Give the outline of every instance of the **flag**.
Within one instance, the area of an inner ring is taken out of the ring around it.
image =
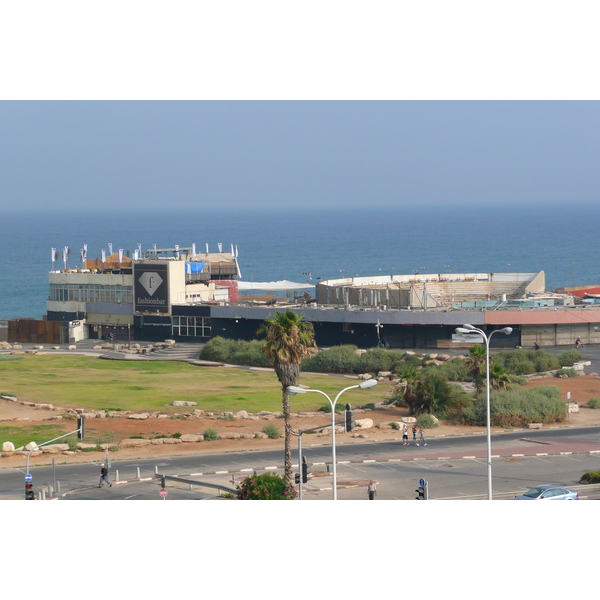
[[[194,242],[192,245],[192,256],[195,257],[196,255],[196,246]]]
[[[140,243],[137,244],[139,252],[139,257],[143,256],[142,255],[142,244]]]
[[[102,263],[105,263],[106,259],[106,250],[104,249],[103,248],[101,252],[102,256]]]
[[[85,260],[87,257],[87,244],[84,244],[83,249],[83,259]]]
[[[138,249],[137,248],[134,252],[134,260],[139,260],[139,254],[140,250]]]
[[[186,274],[190,274],[192,273],[191,264],[190,262],[186,262]]]
[[[234,247],[232,243],[231,246],[231,255],[234,256]]]
[[[56,248],[52,248],[51,251],[51,260],[53,263],[56,259],[57,254],[56,252]]]
[[[175,251],[177,260],[179,257],[179,245],[175,245]]]
[[[112,255],[113,254],[112,243],[107,243],[108,247],[109,255]]]
[[[222,253],[222,243],[218,243],[218,249],[219,253]]]
[[[209,246],[207,242],[206,244],[206,253],[208,256],[209,252]]]
[[[119,265],[122,262],[123,258],[123,249],[119,249]]]
[[[235,256],[237,259],[238,255],[238,247],[236,243],[235,250]]]

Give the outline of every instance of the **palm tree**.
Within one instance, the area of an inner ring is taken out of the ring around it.
[[[404,363],[396,371],[399,379],[404,382],[404,386],[396,386],[395,394],[397,398],[401,395],[404,404],[408,406],[414,395],[414,387],[417,382],[422,376],[421,371],[414,365]],[[397,399],[396,403],[399,404],[401,400]],[[403,387],[403,390],[399,389]]]
[[[422,378],[417,382],[413,396],[409,400],[409,412],[412,415],[429,414],[445,414],[460,404],[460,392],[457,386],[449,382],[445,376],[435,370],[425,371]]]
[[[287,489],[292,489],[291,444],[292,433],[290,421],[290,409],[288,387],[296,385],[302,358],[310,354],[310,349],[316,347],[314,339],[314,330],[312,324],[302,320],[303,316],[288,309],[284,312],[275,312],[263,322],[257,333],[265,336],[263,350],[274,362],[274,369],[282,388],[282,409],[284,421],[284,479]]]
[[[482,390],[484,385],[486,357],[487,353],[486,348],[481,345],[477,344],[470,348],[466,361],[467,366],[471,372],[477,391],[478,393]]]
[[[497,363],[492,363],[490,367],[490,388],[495,391],[502,390],[507,390],[511,389],[512,380],[509,374],[505,368],[501,365]]]

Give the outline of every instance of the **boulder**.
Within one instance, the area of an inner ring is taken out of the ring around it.
[[[12,442],[8,441],[7,441],[2,444],[2,452],[14,452],[15,450],[14,444]]]
[[[37,443],[33,441],[31,442],[25,446],[25,450],[29,451],[32,450],[37,451],[38,447]]]
[[[450,355],[446,354],[438,354],[437,356],[437,360],[443,362],[447,361],[451,359]]]
[[[163,438],[163,444],[177,444],[182,443],[182,440],[179,438]]]
[[[365,419],[359,419],[354,421],[353,424],[354,428],[357,429],[361,430],[371,428],[374,426],[374,421],[371,419],[367,418]]]
[[[366,374],[360,374],[356,377],[360,380],[366,380],[371,379],[371,375],[368,373],[364,373]]]
[[[380,371],[379,373],[378,371],[377,377],[384,378],[388,378],[393,374],[389,371]]]
[[[164,438],[158,438],[150,440],[151,445],[158,445],[163,443],[163,439],[166,439]]]
[[[401,419],[403,424],[412,424],[416,423],[416,418],[414,417],[402,417],[402,419]]]
[[[185,401],[173,401],[171,405],[174,406],[182,407],[186,407],[197,406],[197,402]]]
[[[144,439],[125,439],[120,442],[119,446],[125,448],[129,448],[142,447],[150,444],[150,440]]]
[[[185,434],[180,437],[182,442],[189,443],[200,442],[204,440],[204,436],[200,434]]]
[[[223,433],[220,433],[219,436],[222,439],[240,439],[241,435],[240,433],[234,432],[227,432]]]
[[[234,416],[235,419],[244,419],[248,418],[248,413],[246,410],[243,410],[236,412]]]
[[[0,399],[1,397],[4,401],[5,400],[13,402],[17,402],[18,400],[18,398],[14,396],[8,395],[0,395]]]
[[[140,413],[138,414],[131,414],[127,416],[127,418],[132,419],[145,419],[149,418],[149,414],[147,413]]]

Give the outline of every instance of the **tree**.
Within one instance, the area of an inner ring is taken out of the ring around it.
[[[471,372],[477,391],[480,392],[484,385],[483,382],[485,378],[485,368],[487,352],[486,347],[478,344],[477,344],[470,348],[466,361],[467,366]]]
[[[403,404],[409,405],[410,401],[414,395],[414,386],[422,376],[421,371],[414,365],[405,363],[398,368],[396,372],[400,380],[404,382],[404,386],[399,386],[395,389],[395,394],[398,399],[401,395],[402,396]],[[401,402],[397,399],[396,403],[401,405]],[[399,389],[403,387],[403,390]]]
[[[274,312],[273,316],[267,318],[258,330],[258,335],[265,335],[263,346],[263,351],[273,360],[275,373],[282,387],[282,409],[284,421],[284,479],[287,490],[292,490],[291,441],[292,433],[291,429],[288,387],[296,385],[302,358],[310,354],[310,349],[316,347],[314,339],[314,330],[312,324],[302,320],[303,316],[289,309],[284,312]]]
[[[408,400],[409,411],[411,415],[429,414],[433,414],[444,417],[449,410],[458,406],[461,401],[461,395],[456,385],[449,383],[446,377],[440,373],[434,370],[428,370],[423,373],[423,377],[417,381],[413,394]]]
[[[283,478],[279,475],[271,473],[266,473],[261,475],[255,474],[244,479],[241,484],[236,487],[237,499],[242,500],[290,500],[296,498],[296,493],[292,490],[288,489]]]
[[[490,367],[490,386],[491,390],[499,391],[500,390],[510,390],[512,381],[510,376],[505,368],[501,365],[496,363],[492,363]]]

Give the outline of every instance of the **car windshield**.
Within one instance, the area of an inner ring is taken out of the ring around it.
[[[523,494],[525,496],[529,497],[536,498],[542,494],[545,490],[537,487],[530,490]]]

